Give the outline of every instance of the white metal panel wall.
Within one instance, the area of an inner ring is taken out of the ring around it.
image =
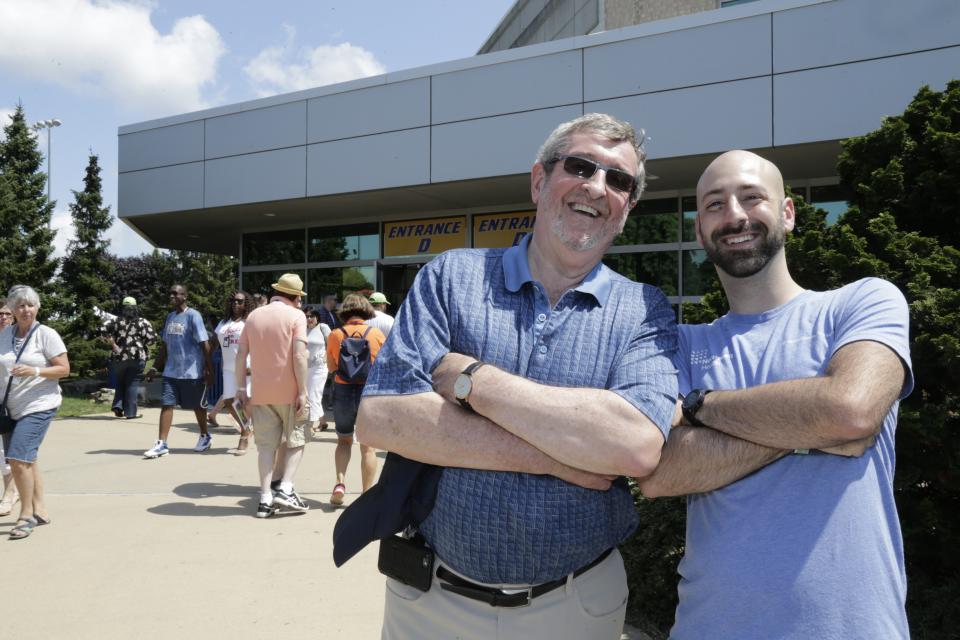
[[[753,148],[770,146],[772,142],[771,81],[766,77],[590,103],[586,105],[588,111],[606,112],[627,120],[636,127],[644,129],[650,138],[647,148],[649,158],[665,158],[725,151],[734,148]]]
[[[306,142],[306,101],[296,101],[291,103],[206,119],[205,138],[205,155],[207,159],[250,153],[301,145]]]
[[[313,196],[429,183],[430,150],[429,146],[430,134],[428,128],[415,129],[310,145],[307,154],[308,173],[307,196]]]
[[[842,138],[868,133],[880,125],[883,116],[901,114],[922,84],[928,84],[941,91],[948,80],[960,76],[960,46],[934,51],[798,72],[776,76],[774,82],[775,144],[781,145]]]
[[[125,215],[135,215],[203,208],[203,179],[204,167],[202,162],[195,162],[139,171],[120,173],[118,183],[118,208]]]
[[[210,160],[205,162],[205,206],[210,207],[304,197],[306,186],[306,155],[304,146]]]
[[[430,78],[420,78],[413,80],[399,82],[311,99],[308,103],[308,142],[314,143],[399,130],[428,126],[430,122]]]
[[[203,120],[154,129],[119,136],[118,144],[119,160],[119,171],[123,172],[203,160]]]
[[[955,0],[914,0],[908,1],[843,0],[809,6],[773,14],[774,32],[774,71],[781,72],[867,59],[960,44],[960,3]]]
[[[592,101],[766,75],[771,72],[771,31],[769,14],[587,48],[584,52],[584,91],[586,101]]]
[[[433,182],[439,182],[524,173],[529,171],[535,160],[537,150],[552,130],[559,124],[583,114],[579,104],[575,105],[435,126],[432,135],[432,153],[431,178]]]
[[[560,53],[464,70],[433,76],[432,87],[432,123],[438,124],[502,114],[540,109],[582,102],[582,65],[580,49]]]

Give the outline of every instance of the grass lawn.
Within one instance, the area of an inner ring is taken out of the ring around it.
[[[89,398],[79,397],[63,396],[61,405],[56,417],[61,418],[75,417],[102,413],[107,414],[111,413],[111,407],[109,403],[93,403]]]

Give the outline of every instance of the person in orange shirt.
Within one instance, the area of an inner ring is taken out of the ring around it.
[[[351,456],[356,417],[367,375],[386,338],[380,330],[365,323],[376,315],[371,304],[363,295],[352,294],[345,297],[338,314],[343,326],[331,332],[327,342],[328,370],[336,372],[334,391],[334,417],[338,442],[335,452],[336,482],[329,501],[334,505],[343,505],[345,490],[345,475]],[[373,485],[376,473],[377,463],[374,448],[360,443],[362,488],[364,492]]]

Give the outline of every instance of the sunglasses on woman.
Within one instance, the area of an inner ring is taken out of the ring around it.
[[[631,195],[637,186],[637,181],[634,176],[622,170],[599,163],[587,158],[570,155],[558,157],[552,160],[551,164],[562,161],[563,170],[570,175],[586,180],[591,179],[598,169],[604,171],[606,184],[616,190]]]

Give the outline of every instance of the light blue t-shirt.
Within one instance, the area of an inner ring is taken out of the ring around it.
[[[671,639],[752,640],[787,639],[818,640],[893,639],[910,637],[904,607],[906,587],[902,539],[893,492],[897,401],[885,417],[876,445],[859,458],[847,458],[811,451],[809,455],[789,455],[722,489],[688,497],[686,552],[680,566],[679,604]],[[681,394],[693,388],[741,389],[772,382],[822,375],[835,351],[854,341],[872,340],[890,347],[906,365],[908,374],[899,399],[906,397],[914,384],[909,370],[908,309],[900,290],[884,280],[867,278],[830,292],[804,292],[785,305],[758,315],[729,314],[708,325],[681,325],[678,364]]]
[[[676,375],[672,361],[677,346],[674,314],[662,292],[651,286],[633,282],[599,264],[579,285],[565,293],[552,308],[542,284],[533,279],[526,259],[530,236],[511,249],[464,249],[447,251],[421,269],[367,380],[364,395],[406,395],[432,391],[431,371],[449,351],[470,355],[513,374],[551,386],[607,389],[624,398],[667,434],[676,403]],[[559,578],[592,561],[604,551],[624,541],[635,529],[638,518],[627,483],[620,480],[607,492],[577,487],[553,476],[447,467],[443,472],[433,509],[419,529],[441,560],[455,570],[477,581],[500,584],[537,584]]]
[[[164,324],[162,336],[166,346],[167,358],[163,373],[164,377],[179,379],[199,379],[203,377],[204,367],[204,355],[201,343],[209,340],[200,312],[188,307],[183,313],[173,311],[168,314]]]

